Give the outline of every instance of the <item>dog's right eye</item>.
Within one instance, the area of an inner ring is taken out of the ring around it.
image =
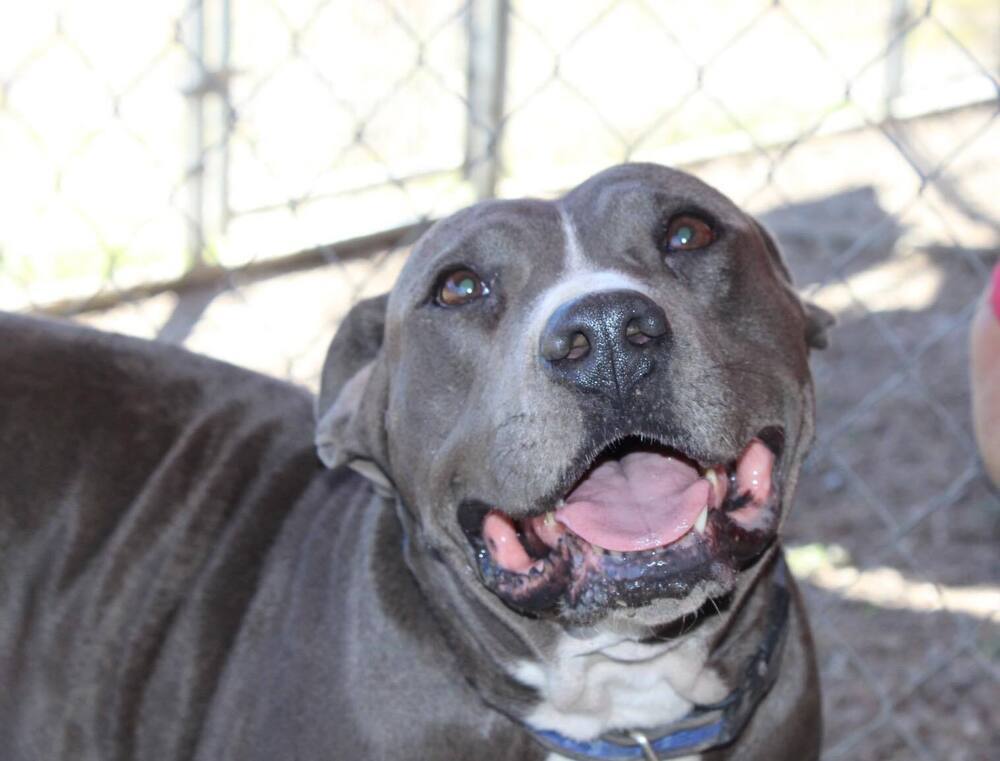
[[[440,306],[449,307],[461,306],[489,294],[489,288],[476,273],[468,269],[463,268],[454,271],[444,276],[437,290],[436,301]]]

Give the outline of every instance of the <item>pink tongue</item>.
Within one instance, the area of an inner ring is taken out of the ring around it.
[[[695,468],[677,459],[656,453],[634,452],[619,460],[605,462],[592,471],[566,498],[565,505],[556,511],[556,519],[585,540],[604,549],[618,551],[637,551],[655,548],[674,542],[688,532],[708,503],[711,486],[707,480],[700,478]]]

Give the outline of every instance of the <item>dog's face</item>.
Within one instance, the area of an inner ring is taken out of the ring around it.
[[[728,199],[687,174],[652,165],[625,165],[600,173],[558,201],[499,201],[476,205],[437,224],[419,241],[389,298],[363,304],[349,317],[331,349],[321,396],[317,442],[327,464],[351,463],[394,489],[420,526],[423,540],[478,594],[500,598],[513,612],[589,624],[625,617],[651,627],[675,620],[731,589],[775,539],[813,425],[808,347],[822,343],[822,316],[800,303],[768,234]]]

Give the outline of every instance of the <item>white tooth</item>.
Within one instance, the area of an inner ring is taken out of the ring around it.
[[[546,526],[550,527],[554,526],[556,521],[555,516],[553,511],[550,511],[545,514],[544,518],[544,522]]]
[[[717,475],[714,469],[708,469],[704,476],[709,482],[713,488],[713,490],[718,488],[718,480]]]
[[[708,509],[706,506],[701,512],[696,520],[694,527],[699,534],[703,534],[707,525],[708,513]]]

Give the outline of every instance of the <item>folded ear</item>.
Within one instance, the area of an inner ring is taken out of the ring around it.
[[[829,343],[827,332],[836,322],[836,318],[830,313],[812,302],[802,300],[807,322],[806,335],[806,342],[809,347],[815,349],[824,349],[828,347]]]
[[[752,218],[753,223],[761,237],[777,276],[782,280],[788,289],[796,298],[802,306],[805,319],[805,341],[808,347],[815,349],[825,349],[828,345],[827,330],[834,325],[836,321],[833,315],[817,305],[801,298],[795,290],[790,273],[781,255],[774,238],[764,226],[756,220]]]
[[[317,422],[315,442],[320,459],[329,468],[347,465],[371,480],[380,488],[392,490],[392,484],[387,472],[384,418],[388,394],[388,375],[382,349],[388,293],[358,302],[344,318],[328,350],[322,373],[320,393],[317,404]]]

